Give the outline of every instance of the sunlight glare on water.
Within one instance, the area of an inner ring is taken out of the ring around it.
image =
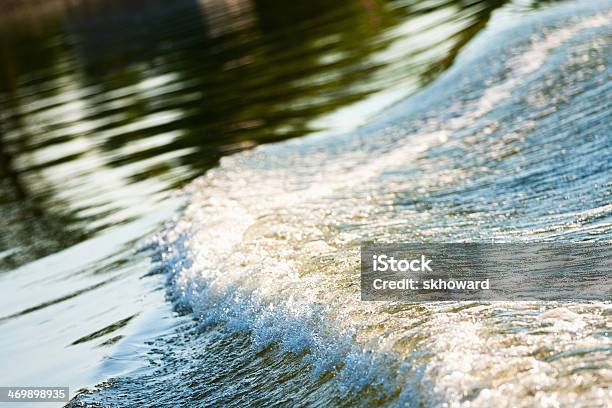
[[[87,386],[69,405],[154,406],[334,405],[339,406],[497,406],[606,406],[610,404],[610,302],[395,303],[359,300],[359,246],[364,242],[422,242],[609,241],[612,231],[610,113],[610,1],[373,1],[282,3],[263,1],[85,1],[72,3],[50,0],[39,7],[14,7],[0,17],[0,241],[1,337],[0,384],[46,384],[48,378],[71,386],[71,397]]]
[[[313,404],[332,401],[338,405],[476,406],[489,407],[503,401],[506,406],[606,406],[612,399],[609,388],[609,304],[568,302],[421,303],[365,302],[359,299],[359,246],[364,239],[379,242],[421,241],[425,242],[559,240],[582,241],[610,239],[610,128],[601,117],[610,111],[605,69],[611,55],[604,36],[612,15],[610,11],[570,5],[538,14],[502,29],[485,32],[435,84],[395,107],[380,120],[347,135],[299,139],[221,159],[221,165],[185,188],[189,204],[153,243],[156,270],[167,275],[169,296],[178,307],[196,315],[201,333],[195,339],[187,337],[175,353],[166,357],[165,366],[176,368],[192,343],[207,342],[207,353],[190,353],[189,376],[202,365],[196,396],[185,395],[183,400],[207,404],[221,399],[228,406],[240,406],[241,398],[230,388],[206,379],[205,371],[229,361],[222,350],[226,341],[249,345],[239,352],[250,368],[282,361],[271,369],[281,380],[277,387],[292,400]],[[135,391],[135,384],[182,384],[186,377],[153,372],[134,379],[119,379],[91,396],[93,401]],[[275,401],[275,396],[256,388],[266,382],[267,375],[241,368],[219,367],[222,376],[256,377],[255,385],[242,390],[250,401]],[[502,44],[509,58],[498,58],[490,44]],[[547,95],[555,95],[555,108],[540,102]],[[211,361],[210,353],[219,354],[219,361]]]

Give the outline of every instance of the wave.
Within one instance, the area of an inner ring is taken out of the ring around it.
[[[542,240],[609,241],[612,235],[610,90],[610,2],[582,2],[554,7],[519,20],[502,15],[470,45],[448,72],[426,89],[394,107],[360,130],[341,136],[320,135],[266,146],[222,159],[220,165],[184,189],[189,204],[151,243],[157,270],[167,275],[169,297],[179,309],[187,310],[198,319],[198,331],[183,342],[181,358],[175,356],[165,361],[166,372],[154,374],[167,385],[190,378],[189,387],[202,393],[172,397],[205,404],[241,405],[247,397],[270,402],[300,396],[307,405],[327,402],[331,392],[340,404],[430,406],[445,404],[528,406],[555,403],[570,406],[603,406],[612,397],[604,382],[611,350],[606,332],[610,303],[500,303],[490,304],[451,302],[411,304],[364,302],[359,299],[359,245],[365,242],[502,241]],[[211,372],[223,371],[223,378],[253,385],[242,392],[228,383],[215,383],[221,392],[191,371],[194,365],[185,362],[196,344],[209,354],[195,359]],[[280,375],[273,391],[257,381],[261,369]],[[130,379],[108,389],[135,392],[145,401]],[[249,365],[266,358],[249,377],[231,364]],[[283,363],[298,371],[284,381]],[[156,389],[155,395],[170,396],[171,390]],[[213,361],[210,352],[223,356]],[[177,376],[176,370],[192,373]]]

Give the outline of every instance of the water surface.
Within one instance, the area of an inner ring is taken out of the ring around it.
[[[241,405],[249,403],[423,404],[472,402],[483,407],[500,397],[517,407],[555,398],[565,404],[603,405],[609,396],[604,369],[609,358],[609,305],[453,305],[377,305],[357,301],[358,244],[364,240],[462,240],[527,239],[610,240],[609,2],[582,2],[558,8],[552,3],[484,1],[320,2],[286,6],[265,2],[180,1],[169,4],[159,1],[86,1],[70,7],[54,0],[36,8],[16,7],[0,17],[0,227],[1,338],[0,383],[13,385],[70,385],[71,391],[100,384],[100,390],[74,401],[118,405]],[[176,222],[155,233],[178,213]]]

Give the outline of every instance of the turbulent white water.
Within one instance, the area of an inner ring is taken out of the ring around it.
[[[359,300],[359,245],[365,242],[422,242],[549,240],[578,241],[611,241],[612,229],[610,34],[612,15],[609,2],[582,2],[547,10],[519,20],[501,16],[463,54],[453,68],[429,88],[396,106],[373,124],[345,136],[320,136],[287,142],[224,158],[219,166],[186,188],[189,204],[152,244],[159,270],[168,275],[168,294],[178,307],[192,312],[199,320],[198,333],[164,344],[182,351],[164,352],[161,373],[111,384],[101,397],[116,401],[115,391],[135,394],[136,385],[163,381],[167,388],[188,387],[201,391],[199,397],[183,396],[190,403],[240,405],[248,398],[263,403],[284,399],[285,403],[366,405],[449,406],[605,406],[612,403],[610,303],[430,303],[406,304]],[[171,401],[158,382],[155,394]],[[133,401],[149,401],[141,395]]]

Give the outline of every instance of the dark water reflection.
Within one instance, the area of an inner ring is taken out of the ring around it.
[[[459,49],[480,30],[503,1],[342,1],[274,2],[267,0],[90,1],[70,6],[58,0],[28,7],[9,7],[0,19],[0,229],[0,269],[9,269],[73,245],[113,225],[124,223],[150,211],[168,193],[213,166],[222,156],[261,144],[323,131],[334,132],[357,126],[383,107],[413,92],[450,65]]]

